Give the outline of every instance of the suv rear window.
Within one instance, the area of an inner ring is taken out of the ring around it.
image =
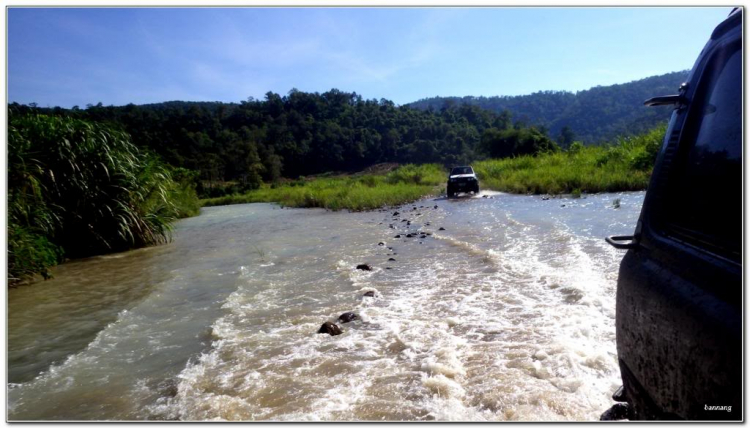
[[[452,175],[473,174],[472,168],[470,167],[456,167],[458,168],[453,168],[450,175]]]
[[[712,55],[690,107],[684,132],[686,136],[680,144],[674,176],[670,177],[667,195],[668,214],[664,220],[665,231],[668,235],[732,260],[739,262],[741,255],[742,235],[742,52],[738,44],[719,51]]]

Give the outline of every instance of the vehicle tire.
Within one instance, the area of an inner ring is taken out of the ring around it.
[[[477,184],[474,189],[474,193],[478,195],[480,191],[479,187]]]
[[[448,198],[453,198],[455,196],[455,192],[453,190],[449,185],[447,188],[447,194]]]

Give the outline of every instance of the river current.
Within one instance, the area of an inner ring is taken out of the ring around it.
[[[172,244],[66,263],[53,269],[55,278],[8,291],[8,420],[142,420],[415,421],[595,420],[612,405],[611,394],[621,385],[615,347],[615,294],[618,266],[624,253],[604,243],[605,235],[632,234],[645,193],[639,192],[591,195],[578,199],[512,195],[484,191],[479,197],[425,199],[393,209],[360,213],[330,212],[320,209],[283,209],[273,204],[251,204],[204,208],[200,216],[177,222]],[[341,325],[342,335],[316,334],[322,323],[352,310],[361,319]],[[373,270],[355,269],[366,262]]]

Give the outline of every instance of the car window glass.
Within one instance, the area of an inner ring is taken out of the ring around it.
[[[740,49],[727,49],[714,55],[697,92],[687,118],[688,122],[685,131],[687,137],[681,144],[680,151],[681,155],[675,175],[670,181],[668,196],[669,215],[665,226],[668,234],[728,258],[738,260],[741,253],[742,223],[742,58]]]
[[[471,168],[465,167],[461,168],[454,168],[452,174],[453,175],[470,174],[472,173]]]

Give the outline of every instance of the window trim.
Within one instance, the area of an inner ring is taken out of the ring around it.
[[[710,255],[736,263],[742,263],[742,242],[738,253],[730,246],[723,245],[719,240],[712,239],[704,232],[687,228],[680,224],[671,221],[674,216],[674,212],[670,207],[668,201],[676,186],[680,186],[680,182],[684,179],[690,154],[695,145],[698,136],[703,125],[702,121],[703,115],[701,110],[706,100],[710,95],[708,85],[713,84],[727,65],[730,59],[739,51],[741,61],[743,60],[741,39],[717,47],[707,57],[691,101],[687,108],[686,117],[683,123],[681,134],[677,148],[666,184],[664,196],[660,204],[662,208],[658,209],[655,217],[658,233],[668,240],[692,247]],[[740,117],[741,125],[744,129],[744,117]],[[742,102],[744,116],[744,98]],[[741,77],[740,86],[744,83]],[[742,233],[742,225],[739,232]]]

